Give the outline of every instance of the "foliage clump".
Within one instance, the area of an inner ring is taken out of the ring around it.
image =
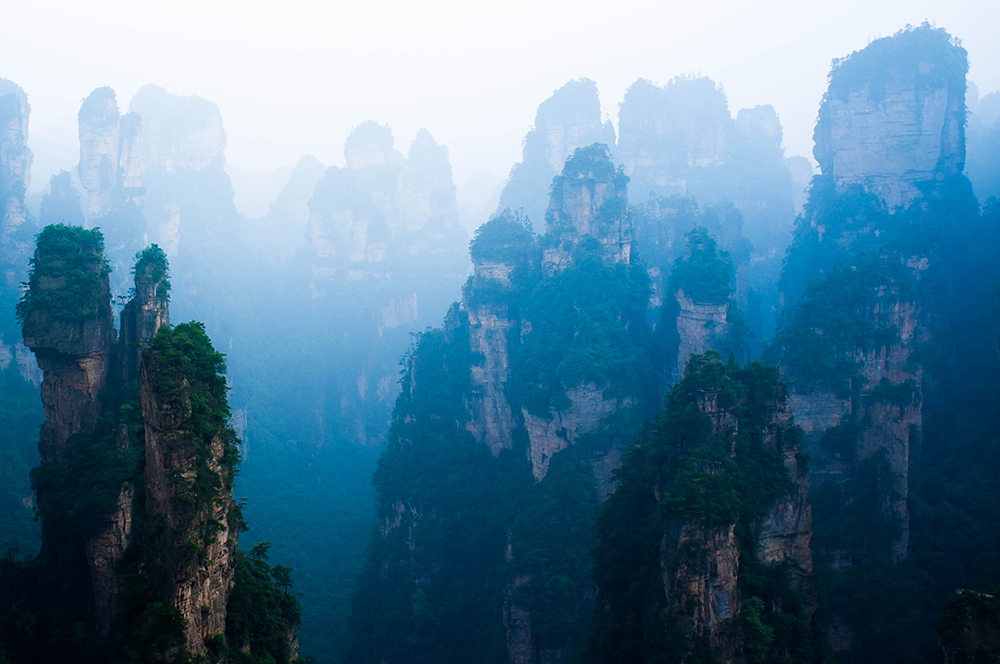
[[[16,308],[17,320],[23,323],[34,312],[43,312],[53,321],[74,322],[97,317],[108,307],[106,290],[102,288],[111,269],[103,254],[104,240],[100,230],[58,224],[45,227],[38,235],[36,253],[30,261],[30,269],[25,291]]]
[[[732,295],[731,276],[733,266],[728,253],[718,251],[716,241],[704,227],[697,227],[685,235],[687,246],[687,258],[679,258],[674,261],[670,279],[670,286],[672,293],[682,289],[686,296],[696,303],[709,304],[724,304]]]
[[[965,77],[968,71],[968,55],[960,42],[945,30],[925,22],[916,27],[908,25],[891,37],[879,39],[843,58],[835,59],[829,75],[829,90],[828,95],[845,101],[851,90],[866,84],[876,100],[884,96],[885,86],[890,77],[910,75],[915,77],[919,91],[947,86],[954,93],[965,94]],[[921,67],[922,63],[936,63],[934,67]]]
[[[593,576],[598,596],[589,646],[592,660],[604,662],[668,661],[713,661],[715,656],[698,635],[685,632],[682,607],[677,607],[678,618],[663,601],[663,556],[678,545],[677,535],[684,524],[697,524],[707,529],[735,526],[740,550],[739,584],[743,612],[738,623],[744,654],[751,661],[780,661],[783,652],[796,661],[817,661],[823,648],[802,613],[801,600],[789,584],[788,569],[763,563],[757,557],[758,524],[773,501],[794,489],[783,462],[782,450],[799,444],[801,434],[797,427],[774,420],[775,409],[784,397],[784,387],[775,368],[755,363],[745,367],[722,361],[717,352],[712,351],[691,360],[680,383],[671,390],[665,408],[626,452],[617,474],[618,488],[603,505],[598,520]],[[733,425],[717,428],[698,404],[713,401],[719,410],[732,415]]]
[[[166,297],[171,287],[168,277],[168,260],[164,250],[154,243],[137,253],[135,257],[136,262],[132,270],[133,274],[138,278],[147,278],[153,283],[158,284],[157,296]]]
[[[531,221],[519,212],[505,209],[477,229],[470,245],[470,254],[474,262],[497,261],[515,265],[527,259],[535,250],[535,240]]]

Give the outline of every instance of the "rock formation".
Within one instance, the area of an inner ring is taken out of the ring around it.
[[[230,528],[235,434],[212,410],[225,395],[225,384],[214,383],[215,368],[204,374],[205,367],[188,369],[176,360],[177,351],[201,354],[207,349],[197,347],[207,338],[202,327],[189,324],[166,336],[161,333],[143,355],[140,372],[146,447],[145,486],[147,519],[164,525],[146,551],[146,559],[168,605],[176,607],[185,621],[185,645],[190,652],[203,655],[207,638],[225,633],[227,603],[233,584],[237,530]],[[208,346],[207,363],[221,363],[222,358]],[[204,403],[193,403],[192,394]]]
[[[807,499],[808,481],[799,464],[799,437],[789,412],[784,388],[774,370],[757,365],[744,368],[722,362],[717,352],[694,357],[681,382],[671,391],[666,408],[624,463],[623,483],[607,502],[595,562],[598,609],[595,616],[596,653],[600,660],[650,659],[667,652],[680,661],[695,653],[725,662],[743,661],[744,645],[753,641],[755,625],[776,619],[780,624],[800,624],[796,648],[800,652],[816,648],[806,626],[816,603],[811,580],[811,510]],[[763,563],[789,570],[774,581],[800,592],[803,606],[784,606],[763,598],[760,587],[742,577]]]
[[[123,386],[139,378],[139,368],[142,355],[158,332],[169,325],[167,266],[165,254],[154,244],[142,253],[134,269],[134,295],[121,312],[116,369]],[[136,488],[132,480],[124,480],[121,485],[116,502],[116,509],[103,517],[101,526],[86,545],[86,554],[90,569],[96,630],[99,635],[107,636],[115,630],[120,604],[119,598],[123,581],[120,569],[120,562],[132,540],[134,500]],[[119,425],[115,440],[117,449],[124,455],[144,446],[144,438],[135,426],[131,427],[124,423]]]
[[[553,179],[550,202],[546,214],[547,232],[553,246],[544,249],[544,265],[547,270],[559,270],[567,265],[574,249],[587,239],[595,239],[603,246],[605,256],[614,261],[627,264],[630,259],[632,236],[631,219],[628,214],[627,191],[627,178],[615,169],[605,146],[594,144],[584,149],[576,150],[567,161],[561,175]]]
[[[39,237],[31,272],[28,292],[18,311],[23,321],[24,344],[34,352],[44,376],[41,393],[46,416],[39,439],[39,455],[42,463],[63,463],[67,459],[69,438],[75,433],[94,431],[102,409],[101,398],[108,375],[111,350],[114,340],[108,273],[100,233],[77,228],[48,227]]]
[[[239,235],[239,216],[233,203],[232,184],[224,169],[226,138],[219,109],[215,104],[200,97],[174,95],[157,86],[147,85],[140,89],[130,101],[129,110],[141,118],[142,128],[141,154],[142,182],[146,192],[143,199],[143,210],[148,226],[146,241],[159,244],[170,257],[185,252],[221,251],[221,247],[237,242]]]
[[[114,90],[108,87],[95,89],[82,104],[79,114],[80,162],[78,168],[80,181],[87,193],[87,219],[92,222],[106,216],[125,203],[135,203],[142,192],[142,141],[142,121],[138,114],[132,112],[122,116],[119,110]]]
[[[838,188],[858,183],[876,192],[891,210],[906,206],[921,196],[923,190],[961,172],[965,162],[965,75],[968,65],[964,50],[945,31],[933,29],[926,25],[889,38],[881,39],[835,63],[830,75],[830,86],[821,106],[815,132],[815,156],[824,175],[831,178]]]
[[[549,197],[548,187],[554,177],[562,172],[566,159],[578,148],[598,142],[612,147],[615,142],[614,128],[610,121],[602,122],[597,88],[595,83],[587,78],[568,82],[538,107],[533,128],[525,136],[522,161],[514,165],[500,197],[498,212],[505,209],[522,210],[534,224],[541,225]]]
[[[897,562],[907,556],[909,529],[908,495],[911,448],[920,437],[923,419],[923,371],[919,350],[930,342],[929,324],[935,305],[929,283],[941,240],[932,236],[918,249],[909,240],[921,223],[922,210],[940,197],[947,184],[961,173],[964,157],[965,52],[946,32],[924,25],[878,40],[834,64],[816,128],[816,156],[823,170],[812,189],[806,217],[799,222],[782,278],[788,305],[805,293],[788,318],[783,338],[785,372],[795,384],[790,401],[815,462],[809,469],[816,487],[830,481],[843,491],[845,506],[872,511],[883,521],[877,537],[871,532],[867,543],[817,540],[818,551],[835,566],[853,566],[888,558]],[[861,506],[861,495],[871,495],[876,504]],[[849,320],[856,326],[848,339],[843,330]],[[851,263],[850,271],[833,267],[836,261]],[[841,300],[826,300],[835,291]],[[806,280],[823,277],[805,288]]]
[[[546,236],[537,239],[526,216],[508,209],[479,228],[470,248],[474,271],[463,292],[463,304],[451,307],[442,330],[425,332],[408,357],[386,454],[376,481],[380,494],[378,545],[358,588],[396,578],[411,580],[418,594],[402,601],[460,607],[505,630],[504,658],[523,664],[562,661],[583,636],[579,631],[589,610],[586,552],[599,494],[608,495],[626,436],[635,429],[653,373],[646,358],[646,284],[644,271],[631,264],[631,224],[623,174],[614,167],[605,145],[577,149],[553,184]],[[477,518],[483,536],[442,540],[434,533],[450,532],[470,509],[465,505],[482,500],[510,503],[509,514],[488,510]],[[560,577],[574,623],[551,630],[559,610],[536,597]],[[425,640],[429,660],[449,642],[464,648],[465,635],[452,634]],[[409,587],[394,583],[392,589],[366,591],[359,605],[382,602]],[[561,515],[532,512],[527,497],[540,490]],[[473,476],[483,483],[456,514],[452,492],[462,492]],[[461,560],[460,582],[447,578],[432,560]],[[392,647],[374,643],[361,660],[374,654],[388,662],[398,658]],[[448,595],[456,582],[478,589],[458,598]],[[530,552],[540,547],[561,552],[542,559]],[[369,638],[370,625],[356,631],[355,645]],[[505,596],[502,607],[479,592]],[[407,622],[390,628],[401,633],[415,628]],[[556,519],[550,527],[538,528],[547,519]]]
[[[23,241],[19,242],[10,236],[27,219],[24,207],[24,196],[30,181],[30,172],[33,155],[27,146],[28,134],[29,107],[25,93],[15,84],[5,79],[0,79],[0,220],[2,224],[0,228],[0,246],[6,258],[13,252],[24,253]]]
[[[33,224],[29,221],[25,204],[25,193],[30,182],[30,173],[33,155],[27,145],[30,108],[24,91],[13,82],[0,78],[0,274],[0,299],[8,312],[5,320],[0,320],[0,368],[6,369],[12,361],[16,362],[21,376],[37,385],[41,379],[31,353],[22,343],[18,329],[10,313],[20,294],[20,284],[26,279],[26,271],[32,248]]]

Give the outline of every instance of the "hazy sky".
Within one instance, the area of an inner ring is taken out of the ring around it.
[[[154,82],[177,94],[198,94],[219,104],[229,138],[228,161],[241,169],[268,170],[292,163],[309,152],[325,163],[342,163],[343,142],[352,127],[369,118],[389,123],[403,152],[422,125],[449,148],[458,184],[480,167],[503,177],[520,155],[522,137],[533,122],[536,106],[570,78],[590,77],[600,89],[603,112],[617,123],[617,109],[627,87],[640,76],[662,83],[679,74],[700,73],[723,84],[733,113],[744,106],[774,104],[784,125],[787,154],[811,154],[812,127],[831,59],[865,46],[871,38],[890,35],[906,24],[930,20],[963,40],[971,61],[970,77],[984,93],[1000,88],[1000,0],[776,0],[771,2],[610,0],[469,2],[366,1],[352,2],[174,0],[154,2],[138,0],[4,0],[0,6],[0,75],[21,85],[30,96],[32,142],[37,152],[66,155],[63,169],[75,166],[76,118],[80,103],[96,86],[113,86],[124,109],[139,86]]]

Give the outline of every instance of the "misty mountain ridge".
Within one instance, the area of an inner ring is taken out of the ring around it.
[[[506,181],[483,170],[456,187],[449,150],[425,128],[400,147],[388,125],[366,120],[345,136],[342,166],[308,156],[271,172],[244,171],[226,162],[227,133],[217,104],[147,84],[122,109],[112,88],[96,88],[78,109],[79,156],[31,198],[30,93],[0,78],[0,477],[0,661],[171,662],[598,662],[989,662],[1000,656],[1000,608],[996,600],[1000,494],[997,442],[1000,209],[1000,92],[983,95],[967,80],[968,52],[947,32],[925,22],[833,61],[814,129],[814,160],[785,154],[783,122],[769,104],[731,112],[723,86],[703,75],[632,83],[619,104],[617,127],[603,116],[594,80],[571,80],[541,103]]]

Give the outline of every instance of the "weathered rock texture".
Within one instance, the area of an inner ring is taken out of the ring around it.
[[[349,430],[364,444],[377,441],[383,435],[386,417],[396,396],[397,363],[391,358],[406,351],[410,332],[431,321],[431,312],[445,310],[468,275],[467,237],[458,222],[457,207],[447,148],[437,143],[426,129],[418,132],[405,158],[395,147],[390,128],[372,121],[357,126],[345,141],[345,167],[329,167],[316,182],[307,206],[308,216],[304,231],[309,286],[315,311],[327,316],[326,322],[317,316],[317,336],[342,344],[343,334],[357,335],[358,345],[347,362],[339,357],[319,380],[326,386],[316,408],[319,415],[328,409],[324,404],[340,404],[339,409],[327,413],[328,423],[350,415],[355,421],[333,424]],[[346,331],[355,322],[361,332]]]
[[[78,168],[80,181],[87,193],[87,219],[92,221],[108,215],[124,202],[135,202],[140,194],[139,189],[142,185],[141,142],[142,122],[137,113],[120,114],[114,90],[108,87],[95,89],[83,103],[79,112],[80,162]]]
[[[791,407],[805,434],[806,445],[814,461],[809,465],[814,484],[830,481],[840,483],[847,481],[861,462],[872,460],[877,468],[879,510],[882,516],[898,524],[899,532],[890,545],[892,559],[906,559],[909,536],[909,514],[907,504],[911,447],[919,440],[922,424],[922,392],[923,368],[914,359],[920,346],[929,340],[920,325],[920,310],[912,299],[902,296],[898,285],[890,283],[881,288],[863,315],[874,325],[872,333],[859,341],[855,355],[858,371],[851,388],[856,394],[838,394],[829,389],[796,387],[790,395]],[[872,553],[834,546],[832,551],[824,551],[838,567],[864,562]],[[824,434],[838,426],[857,433],[844,449],[821,444]]]
[[[192,430],[191,376],[187,376],[168,360],[151,351],[143,354],[140,375],[146,446],[145,487],[147,519],[164,527],[146,551],[147,562],[165,595],[166,604],[177,608],[186,622],[185,645],[192,653],[203,654],[207,637],[225,632],[227,602],[233,584],[234,560],[237,532],[229,530],[229,513],[232,506],[231,488],[232,476],[224,458],[227,441],[221,430],[207,440]],[[204,495],[207,474],[216,475],[221,486],[215,495]]]
[[[965,74],[967,67],[963,49],[952,42],[948,34],[925,25],[873,43],[836,63],[830,75],[830,87],[822,103],[816,128],[814,153],[824,175],[832,177],[837,186],[860,184],[877,192],[891,209],[905,207],[921,195],[921,189],[962,172],[965,160]]]
[[[132,540],[135,488],[131,482],[123,482],[116,500],[116,509],[104,516],[97,532],[86,544],[85,551],[90,573],[93,602],[93,616],[95,631],[101,636],[108,636],[114,631],[119,617],[119,597],[122,591],[122,576],[118,566]],[[123,424],[116,439],[119,451],[126,452],[132,445],[127,427]]]
[[[594,82],[587,78],[568,82],[538,107],[533,128],[525,137],[522,161],[514,165],[500,197],[498,211],[506,209],[521,210],[538,226],[542,223],[549,198],[548,187],[554,177],[562,172],[566,160],[576,149],[598,142],[612,147],[615,142],[615,133],[611,121],[602,122],[597,88]]]
[[[614,169],[604,146],[593,144],[584,151],[578,151],[567,162],[562,174],[553,180],[550,202],[546,213],[547,231],[554,246],[544,250],[544,263],[547,270],[559,270],[569,264],[572,252],[583,240],[596,239],[604,248],[606,257],[610,260],[628,264],[631,255],[632,227],[627,205],[627,178]]]
[[[30,181],[30,171],[33,155],[27,146],[30,109],[25,92],[13,82],[0,78],[0,293],[4,293],[4,302],[13,303],[20,293],[20,284],[25,281],[28,262],[32,249],[32,230],[24,225],[27,220],[25,193]],[[6,369],[14,360],[22,377],[36,385],[40,384],[41,376],[32,353],[24,346],[11,311],[7,311],[6,320],[0,320],[0,368]]]
[[[44,376],[41,388],[41,396],[46,416],[39,438],[39,455],[42,462],[64,463],[69,452],[68,440],[72,434],[94,430],[102,408],[100,398],[108,376],[111,349],[114,341],[109,283],[102,252],[90,251],[86,268],[97,275],[91,290],[81,295],[80,305],[86,313],[82,318],[70,318],[44,305],[34,306],[28,311],[23,323],[24,344],[34,352]],[[49,276],[43,273],[38,276],[35,288],[37,301],[43,302],[67,287],[67,275]],[[46,255],[47,248],[41,246],[35,253],[36,266],[43,263],[62,262],[61,258]]]
[[[727,327],[727,315],[730,304],[728,300],[720,304],[706,303],[696,303],[685,295],[682,288],[674,294],[679,308],[676,321],[679,344],[676,362],[675,380],[680,378],[691,355],[700,355],[710,348],[713,340],[724,335]]]
[[[660,549],[663,590],[669,612],[685,632],[708,641],[724,662],[736,662],[739,643],[737,621],[742,607],[739,580],[742,551],[735,524],[708,526],[701,519],[684,522],[674,522],[665,529]],[[808,498],[808,478],[799,466],[800,451],[784,387],[780,387],[768,402],[761,422],[764,446],[781,452],[791,485],[791,490],[772,501],[755,525],[759,530],[756,554],[762,561],[772,565],[789,564],[791,586],[802,594],[807,614],[815,610],[816,601],[810,575],[813,569],[810,543],[812,532],[812,513]],[[737,413],[738,404],[723,400],[718,386],[704,388],[696,398],[697,408],[709,418],[714,436],[728,442],[731,458],[736,456],[736,436],[740,426]],[[725,472],[711,461],[700,462],[708,475]]]
[[[156,335],[159,330],[169,326],[169,311],[167,274],[164,263],[157,260],[140,261],[136,268],[134,279],[134,296],[121,312],[120,339],[123,378],[126,383],[138,377],[142,351]],[[160,249],[154,245],[149,251]]]

